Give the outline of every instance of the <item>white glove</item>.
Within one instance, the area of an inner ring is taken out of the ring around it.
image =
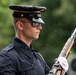
[[[62,68],[62,72],[61,75],[65,75],[65,74],[68,70],[69,66],[66,58],[64,57],[60,57],[62,56],[58,57],[57,61],[55,62],[58,62]]]

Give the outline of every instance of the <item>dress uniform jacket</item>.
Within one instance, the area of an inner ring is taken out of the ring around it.
[[[11,45],[8,46],[1,51],[0,56],[0,75],[44,75],[48,74],[50,69],[44,60],[38,52],[32,48],[32,46],[29,47],[23,42],[17,38],[14,38],[14,39]]]

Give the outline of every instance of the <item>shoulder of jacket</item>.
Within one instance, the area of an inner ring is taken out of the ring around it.
[[[12,44],[10,44],[10,45],[6,47],[0,52],[0,56],[7,57],[13,60],[13,61],[16,60],[17,60],[17,53],[14,49],[14,45]]]
[[[2,50],[0,53],[5,54],[3,53],[8,53],[12,48],[13,50],[14,45],[12,44],[9,45],[3,49]]]

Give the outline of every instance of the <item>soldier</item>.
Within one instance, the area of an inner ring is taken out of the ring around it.
[[[49,66],[48,66],[43,58],[38,52],[39,51],[34,50],[31,43],[33,42],[31,41],[38,39],[39,37],[40,31],[42,28],[41,24],[44,24],[44,22],[41,18],[41,13],[45,11],[46,9],[46,7],[36,6],[28,6],[22,5],[24,6],[20,5],[10,5],[9,7],[12,11],[13,9],[13,15],[12,13],[14,26],[15,32],[15,37],[10,45],[3,49],[0,54],[0,75],[50,75],[50,70]],[[63,57],[59,57],[57,60],[60,64],[63,69],[62,71],[62,75],[64,75],[67,71],[68,69],[68,65],[67,60]]]

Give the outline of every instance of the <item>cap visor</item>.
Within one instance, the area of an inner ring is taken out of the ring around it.
[[[45,24],[43,20],[40,18],[37,19],[33,18],[32,21],[35,22]]]

